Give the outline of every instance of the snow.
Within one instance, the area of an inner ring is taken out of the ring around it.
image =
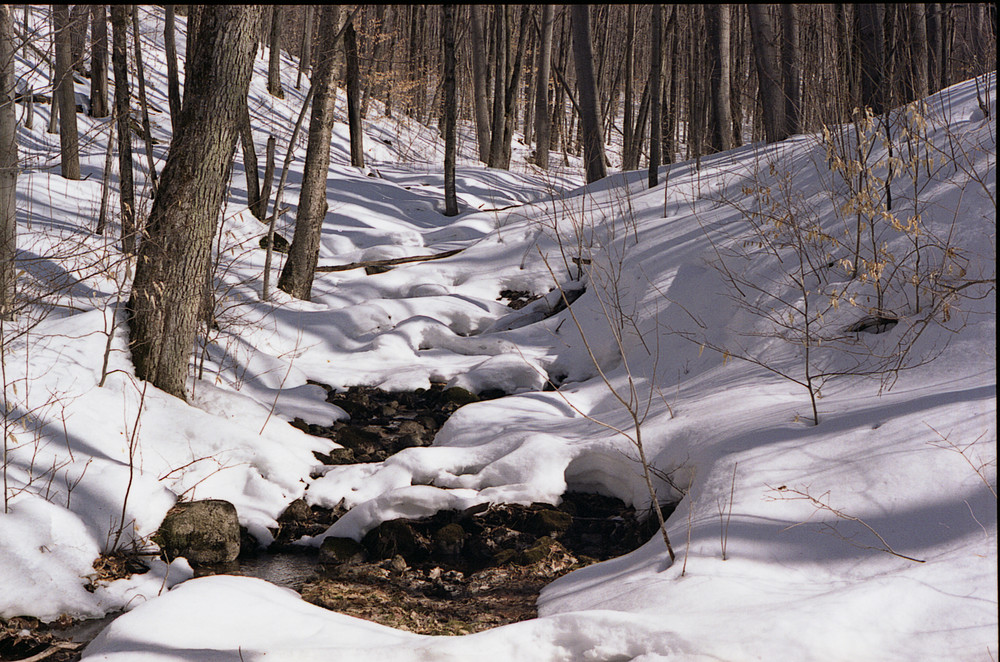
[[[995,297],[989,285],[955,306],[946,325],[929,325],[913,343],[914,356],[934,358],[890,380],[845,376],[824,384],[815,427],[805,388],[759,366],[712,350],[727,346],[796,377],[802,366],[800,348],[774,335],[766,319],[735,303],[717,257],[741,246],[746,187],[779,183],[770,170],[793,173],[795,188],[831,233],[846,227],[825,189],[837,185],[817,136],[799,136],[775,146],[754,145],[670,167],[669,188],[646,189],[644,173],[617,174],[585,188],[578,163],[551,174],[531,168],[517,149],[510,173],[477,166],[471,139],[463,137],[458,173],[460,216],[443,217],[442,145],[435,129],[379,115],[377,105],[366,122],[368,170],[350,168],[346,124],[336,124],[320,265],[463,250],[450,258],[405,264],[375,276],[356,270],[317,274],[310,303],[280,293],[261,301],[264,254],[256,245],[265,227],[248,213],[239,154],[219,242],[219,328],[195,348],[187,403],[138,381],[130,364],[122,306],[131,274],[115,245],[116,223],[105,237],[93,235],[108,122],[79,116],[86,181],[68,183],[49,167],[58,162],[58,137],[45,133],[48,107],[37,105],[34,130],[20,130],[18,233],[26,292],[44,292],[45,299],[3,330],[6,471],[0,525],[0,617],[93,618],[125,610],[85,651],[84,660],[528,660],[983,660],[997,657],[996,398]],[[633,389],[646,455],[671,481],[655,478],[659,499],[683,498],[667,526],[678,559],[671,564],[659,534],[631,554],[572,572],[543,590],[536,619],[461,637],[422,637],[313,607],[291,592],[255,579],[225,576],[194,578],[185,561],[154,562],[150,573],[110,583],[96,581],[92,563],[102,551],[153,547],[149,539],[177,498],[224,498],[235,504],[242,524],[265,545],[280,513],[294,499],[351,510],[328,531],[301,544],[317,545],[328,535],[359,538],[381,521],[485,503],[556,503],[567,489],[598,491],[646,508],[650,499],[637,457],[632,416],[619,400]],[[950,236],[964,279],[995,279],[995,76],[987,76],[989,118],[977,102],[975,82],[961,83],[928,99],[929,137],[946,161],[921,181],[922,222],[931,236]],[[322,467],[312,454],[335,446],[287,425],[294,418],[325,425],[347,414],[324,401],[324,388],[366,384],[391,389],[427,388],[432,382],[510,394],[460,408],[426,448],[410,448],[376,464]],[[260,57],[250,99],[259,153],[272,130],[282,153],[306,90],[294,90],[294,62],[284,60],[286,100],[267,95]],[[143,9],[146,72],[153,106],[166,108],[160,10]],[[756,256],[747,274],[788,299],[796,295],[776,260]],[[279,233],[291,238],[305,141],[290,172]],[[169,117],[153,112],[156,157],[161,168],[169,139]],[[823,318],[824,329],[839,330],[863,312],[846,304]],[[543,296],[517,312],[498,301],[504,288]],[[554,280],[565,289],[587,287],[570,309],[551,314],[561,295]],[[49,84],[30,56],[17,64],[36,90]],[[857,338],[872,353],[891,348],[898,335]],[[136,141],[137,181],[144,182],[144,146]],[[833,351],[822,356],[834,370],[852,365]],[[574,257],[592,260],[579,282]],[[897,291],[897,310],[911,304]],[[890,248],[903,255],[905,236]]]

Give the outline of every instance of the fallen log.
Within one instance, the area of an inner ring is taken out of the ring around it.
[[[361,268],[374,268],[395,266],[401,264],[436,260],[446,258],[455,255],[464,250],[460,248],[429,255],[362,261],[339,265],[318,266],[315,270],[317,273],[346,271]]]

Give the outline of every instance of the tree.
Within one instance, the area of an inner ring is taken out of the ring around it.
[[[536,151],[535,164],[544,169],[548,169],[548,159],[551,146],[551,122],[549,114],[549,98],[548,94],[551,75],[551,63],[554,20],[554,10],[552,4],[543,4],[542,9],[538,56],[538,71],[536,81],[535,110]]]
[[[278,288],[297,298],[309,301],[318,256],[321,231],[327,208],[326,187],[331,135],[334,121],[334,105],[336,97],[336,50],[338,34],[339,10],[338,5],[325,5],[320,9],[319,40],[317,47],[317,58],[312,75],[313,100],[311,110],[306,157],[293,237],[285,264],[278,280]]]
[[[444,126],[445,142],[444,175],[446,216],[453,216],[458,214],[455,174],[457,143],[456,121],[457,109],[454,17],[455,5],[445,4],[442,8],[443,59],[444,69],[443,83],[444,87]]]
[[[663,63],[662,50],[662,5],[658,3],[653,6],[653,16],[650,31],[650,42],[651,48],[649,81],[650,109],[650,143],[648,177],[648,183],[651,189],[658,184],[658,172],[661,160],[662,133],[661,108],[662,67]]]
[[[14,62],[15,50],[13,16],[9,5],[3,3],[0,7],[0,321],[11,319],[13,315],[14,289],[16,274],[14,262],[16,251],[16,186],[18,169],[17,130],[14,106],[15,88]]]
[[[181,104],[178,67],[177,62],[175,30],[175,6],[171,4],[165,6],[164,31],[164,48],[167,67],[167,74],[168,100],[172,129],[176,130],[177,119],[180,112]]]
[[[90,103],[90,117],[101,118],[109,116],[107,79],[108,47],[106,12],[104,5],[96,4],[90,6],[91,16],[91,28],[92,38],[91,42]]]
[[[300,88],[302,76],[307,73],[311,65],[312,56],[311,52],[313,32],[313,6],[307,4],[304,9],[305,13],[303,24],[304,23],[296,81],[296,89]]]
[[[76,116],[75,81],[72,66],[72,43],[70,26],[71,22],[69,5],[55,5],[53,9],[54,13],[55,41],[55,85],[54,104],[58,102],[60,115],[59,120],[61,173],[64,178],[71,180],[81,179],[79,156],[79,140]]]
[[[281,83],[280,72],[280,44],[281,28],[283,9],[281,5],[272,5],[271,23],[269,45],[269,56],[268,79],[267,88],[269,93],[276,98],[283,99],[284,95]]]
[[[474,4],[470,6],[471,12],[471,45],[473,65],[473,88],[474,96],[473,101],[480,161],[486,164],[489,160],[490,146],[490,138],[489,99],[487,91],[487,75],[486,52],[482,6]]]
[[[185,398],[187,371],[205,292],[205,275],[226,186],[225,178],[238,134],[241,106],[245,104],[256,48],[254,36],[260,25],[260,6],[242,5],[208,5],[203,9],[190,58],[184,102],[157,193],[147,223],[148,233],[140,245],[132,291],[127,307],[132,357],[138,377],[177,397]]]
[[[363,143],[363,131],[360,108],[361,98],[361,88],[360,71],[357,42],[357,35],[353,19],[347,23],[344,33],[344,44],[346,68],[346,79],[351,162],[352,166],[361,168],[365,166]]]
[[[137,234],[135,224],[135,204],[131,139],[130,95],[128,77],[127,46],[127,5],[111,5],[112,39],[112,64],[115,83],[115,114],[119,161],[119,179],[120,219],[122,238],[122,251],[127,254],[134,253],[137,243]]]
[[[713,63],[711,80],[713,117],[712,146],[716,151],[726,151],[732,148],[732,125],[730,72],[730,7],[726,4],[706,5],[709,31],[709,45],[711,49]]]
[[[769,5],[752,4],[748,6],[752,41],[758,81],[758,98],[766,140],[769,144],[786,138],[784,116],[784,101],[779,67],[775,32],[769,13]]]
[[[138,5],[131,5],[131,11],[136,73],[139,96],[143,136],[146,148],[146,157],[149,176],[149,182],[154,195],[157,188],[157,176],[153,151],[153,145],[146,92],[145,78],[140,35],[140,25],[138,15]]]
[[[598,106],[596,82],[594,77],[590,22],[590,5],[582,4],[575,4],[570,6],[573,37],[573,51],[579,91],[579,111],[584,147],[586,182],[591,183],[607,176],[600,119]]]
[[[785,103],[784,108],[785,130],[786,135],[792,135],[801,132],[801,79],[800,66],[802,59],[802,53],[799,41],[799,9],[795,3],[782,3],[781,8],[782,30],[781,53],[782,77]]]
[[[885,84],[884,80],[885,64],[885,49],[883,29],[884,9],[879,3],[860,3],[855,6],[856,18],[855,27],[860,48],[861,94],[861,106],[870,108],[875,115],[881,115],[885,110]]]

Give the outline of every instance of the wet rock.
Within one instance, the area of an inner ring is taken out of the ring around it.
[[[456,523],[452,523],[444,526],[434,532],[433,537],[434,547],[435,551],[446,556],[456,556],[461,553],[466,539],[468,535],[462,526]]]
[[[196,564],[228,563],[234,561],[240,553],[241,538],[236,509],[231,503],[221,500],[204,500],[177,504],[170,510],[153,538],[168,559],[183,557]]]
[[[278,522],[286,522],[299,523],[308,521],[312,516],[312,511],[305,499],[299,498],[290,503],[289,505],[278,518]]]
[[[364,547],[352,538],[328,537],[323,540],[319,550],[318,562],[325,565],[329,564],[334,565],[362,563],[366,556]]]
[[[573,523],[574,519],[572,515],[563,511],[552,509],[537,510],[529,519],[528,524],[529,531],[536,534],[546,536],[557,537],[568,530]]]
[[[480,399],[477,395],[459,386],[453,386],[444,390],[442,394],[442,402],[461,406],[479,401]]]
[[[372,558],[385,559],[400,555],[407,559],[417,561],[426,558],[429,546],[427,539],[418,534],[414,527],[406,520],[398,519],[384,522],[366,534],[362,540],[362,544]]]

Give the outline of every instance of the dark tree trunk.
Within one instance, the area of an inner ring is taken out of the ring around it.
[[[61,172],[63,177],[70,180],[79,180],[81,176],[79,157],[79,140],[76,115],[75,86],[72,64],[72,52],[69,5],[54,5],[55,46],[55,77],[56,89],[53,104],[58,103],[60,116],[59,121]]]
[[[496,37],[494,41],[494,89],[490,149],[488,163],[489,167],[501,167],[503,152],[504,123],[507,113],[505,108],[510,36],[509,5],[498,5],[495,10],[495,31]]]
[[[240,126],[240,138],[247,189],[248,207],[253,215],[259,220],[264,221],[266,217],[266,211],[267,199],[261,197],[259,174],[259,167],[254,144],[251,121],[247,104],[244,104],[241,111]]]
[[[130,89],[128,79],[127,40],[127,30],[128,8],[124,5],[111,5],[112,41],[112,61],[115,84],[115,109],[119,162],[119,188],[122,249],[125,254],[134,253],[137,245],[137,230],[135,220],[135,206],[132,151],[131,142]]]
[[[148,235],[140,246],[132,292],[127,306],[132,357],[138,377],[175,396],[185,398],[188,366],[205,295],[205,275],[226,186],[225,178],[238,135],[241,109],[245,104],[256,48],[254,35],[259,28],[260,8],[253,6],[208,5],[204,8],[190,61],[185,98],[179,122],[162,175],[162,183],[148,219]]]
[[[787,135],[793,135],[801,132],[801,69],[802,53],[799,41],[799,7],[793,3],[782,3],[781,8],[782,30],[781,55],[783,84],[785,103],[785,131]]]
[[[186,81],[188,72],[191,71],[192,65],[190,59],[193,52],[193,44],[194,38],[198,31],[199,23],[202,15],[203,5],[188,5],[188,14],[186,40],[185,67],[184,68]]]
[[[104,5],[97,4],[90,7],[91,15],[91,61],[90,116],[96,118],[102,118],[109,116],[107,75],[108,55],[108,45],[106,11]]]
[[[18,169],[17,130],[14,101],[16,91],[14,66],[15,46],[13,14],[10,5],[2,4],[0,8],[0,320],[9,320],[13,318],[16,271],[14,261],[16,253],[16,188]]]
[[[272,8],[269,45],[269,56],[268,79],[267,88],[269,93],[276,98],[283,99],[284,95],[281,83],[280,70],[280,56],[281,18],[283,13],[281,5],[273,5]]]
[[[489,113],[489,99],[487,89],[487,77],[486,48],[484,32],[484,26],[481,5],[475,5],[471,7],[471,44],[473,67],[474,106],[479,156],[480,161],[487,164],[489,160],[491,135]]]
[[[658,3],[654,5],[651,25],[649,90],[650,98],[650,139],[648,173],[648,183],[650,188],[658,186],[658,173],[662,158],[661,154],[662,144],[662,76],[663,67],[662,44],[663,26],[662,5]]]
[[[758,82],[758,97],[766,141],[770,144],[786,138],[784,115],[784,97],[782,92],[781,77],[778,65],[778,52],[774,29],[767,5],[753,4],[748,6],[753,46]]]
[[[519,35],[520,43],[515,55],[509,79],[507,83],[505,92],[503,136],[499,166],[507,170],[510,166],[512,142],[515,125],[515,116],[517,105],[517,93],[521,78],[523,57],[523,53],[526,48],[527,25],[529,14],[529,5],[522,5],[521,10]]]
[[[304,24],[302,37],[296,82],[296,89],[300,89],[302,76],[307,75],[311,67],[312,51],[313,21],[313,5],[304,5]]]
[[[351,162],[352,166],[361,168],[365,166],[363,143],[363,131],[360,108],[361,98],[361,92],[360,69],[357,42],[357,34],[352,20],[346,27],[344,34],[344,44],[346,64],[346,80]]]
[[[855,6],[856,12],[855,22],[860,49],[861,93],[861,105],[870,108],[877,116],[885,111],[885,49],[883,31],[884,9],[879,3],[860,3]]]
[[[455,174],[457,149],[457,109],[454,14],[455,14],[455,5],[445,4],[443,8],[442,26],[443,38],[443,55],[444,73],[443,77],[444,97],[444,123],[445,145],[444,168],[445,203],[445,216],[454,216],[458,214]]]
[[[139,94],[143,136],[146,147],[147,164],[149,173],[149,180],[154,196],[157,188],[157,176],[153,151],[153,146],[146,93],[144,70],[140,37],[140,28],[138,16],[138,5],[132,5],[132,17],[135,59],[137,78],[137,87]]]
[[[623,157],[622,170],[627,171],[637,169],[637,162],[633,162],[633,156],[636,160],[639,154],[634,149],[634,85],[635,51],[634,44],[635,22],[635,5],[630,4],[627,8],[626,42],[625,49],[622,129],[623,137]]]
[[[165,5],[164,37],[165,55],[167,67],[167,74],[168,100],[172,130],[176,131],[177,119],[180,113],[181,103],[178,66],[177,61],[175,31],[175,14],[174,5]]]
[[[586,180],[588,184],[601,179],[607,175],[597,96],[596,82],[594,77],[590,22],[590,5],[582,4],[575,4],[570,6],[573,35],[573,49],[579,92],[580,120],[583,137]]]
[[[296,218],[293,238],[286,261],[278,281],[278,288],[297,298],[309,301],[318,257],[322,225],[327,210],[326,185],[329,163],[330,141],[334,120],[334,105],[336,98],[336,40],[339,18],[339,6],[325,4],[320,10],[319,40],[317,46],[317,61],[313,69],[311,84],[314,90],[303,179]]]
[[[535,162],[541,169],[548,169],[549,152],[551,144],[551,122],[549,114],[549,97],[548,93],[551,74],[552,41],[554,22],[554,12],[552,4],[544,4],[542,8],[541,25],[535,98],[536,148],[536,155]]]
[[[910,3],[907,5],[910,30],[910,40],[909,45],[910,51],[909,66],[910,86],[913,93],[914,100],[920,100],[929,95],[929,84],[928,69],[929,65],[928,46],[928,39],[926,25],[926,11],[924,3]]]

